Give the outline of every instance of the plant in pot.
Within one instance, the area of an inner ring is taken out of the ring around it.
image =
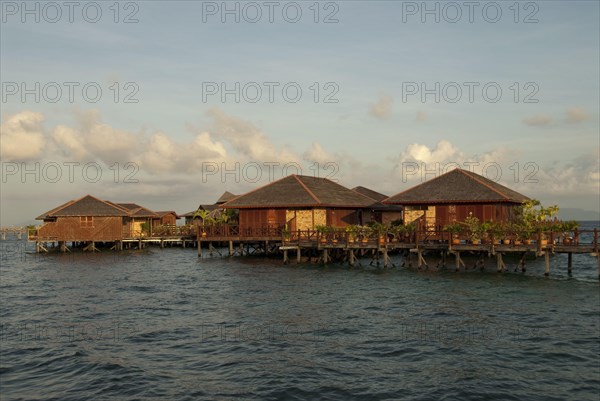
[[[399,224],[401,225],[393,225],[391,226],[389,231],[392,236],[392,242],[402,242],[404,238],[407,231],[406,226]]]
[[[331,234],[331,240],[333,244],[337,244],[338,242],[338,237],[336,229],[332,227],[331,226],[329,231]]]
[[[367,244],[372,233],[372,231],[370,227],[366,226],[361,226],[359,230],[360,230],[361,243],[363,244]]]
[[[546,245],[548,241],[547,232],[552,230],[551,226],[555,222],[555,218],[559,211],[559,207],[555,205],[544,207],[539,200],[534,200],[525,201],[522,206],[517,211],[518,219],[526,226],[531,228],[533,232],[538,233],[538,238],[540,238],[542,245]]]
[[[283,243],[290,243],[291,233],[288,227],[288,224],[285,224],[281,232],[282,233]]]
[[[529,245],[533,242],[531,238],[534,232],[534,230],[530,227],[526,225],[521,225],[523,226],[520,226],[519,236],[522,241],[523,245]]]
[[[489,232],[489,231],[491,227],[491,222],[482,222],[479,229],[481,234],[481,242],[484,244],[490,244],[491,242],[491,236]]]
[[[354,225],[349,225],[345,227],[345,231],[347,236],[347,243],[352,244],[356,241],[356,237],[358,233],[358,226]]]
[[[491,238],[492,244],[496,245],[500,244],[500,240],[506,230],[502,223],[495,221],[491,221],[489,222],[488,223],[488,227],[487,231],[489,235]]]
[[[460,235],[463,230],[464,230],[464,226],[461,223],[457,222],[453,222],[455,223],[450,223],[444,226],[443,230],[450,233],[452,238],[451,242],[454,246],[460,244]]]
[[[371,227],[373,231],[377,236],[379,244],[382,245],[386,243],[386,235],[388,231],[388,227],[385,225],[381,223],[376,222],[371,225]]]
[[[203,209],[199,209],[194,213],[193,218],[193,220],[199,219],[200,221],[198,225],[199,227],[201,226],[200,230],[201,234],[202,237],[206,237],[207,235],[205,227],[206,221],[210,213],[208,210]]]
[[[471,243],[475,245],[480,244],[482,238],[484,233],[483,227],[478,218],[474,216],[470,213],[470,215],[466,218],[464,222],[467,228],[471,242]]]
[[[315,228],[318,234],[320,239],[320,243],[324,244],[327,243],[327,235],[329,231],[329,227],[325,225],[317,225]]]
[[[573,243],[574,239],[574,235],[573,235],[575,230],[579,227],[579,223],[573,220],[569,221],[567,221],[560,224],[560,229],[563,239],[563,244],[566,245],[570,245]]]
[[[414,239],[414,233],[416,232],[417,228],[417,223],[413,222],[412,222],[408,224],[405,224],[405,233],[404,235],[407,242],[409,242]]]

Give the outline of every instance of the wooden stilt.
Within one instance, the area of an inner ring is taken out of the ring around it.
[[[197,243],[197,251],[198,257],[202,257],[202,243],[203,242],[199,241]]]
[[[568,275],[572,275],[572,252],[569,252],[568,255],[567,265],[568,271]]]
[[[455,251],[456,264],[456,268],[455,271],[459,273],[461,265],[466,268],[466,267],[460,256],[460,251]]]
[[[301,262],[301,250],[300,246],[297,247],[296,262],[299,263]]]
[[[384,268],[388,268],[389,264],[389,258],[387,248],[383,248],[382,250],[383,256],[384,262],[383,260]]]
[[[521,268],[521,272],[524,273],[526,272],[525,261],[526,256],[526,252],[523,252],[522,256],[519,263]]]
[[[500,272],[504,272],[506,268],[505,264],[503,261],[503,256],[501,252],[497,252],[496,254],[497,262],[497,270],[500,274]]]
[[[164,249],[164,242],[162,238],[160,241],[160,248],[163,249]]]
[[[288,264],[289,262],[288,255],[288,251],[287,249],[283,251],[283,262],[284,264]]]
[[[547,249],[545,252],[544,250],[545,264],[545,271],[544,275],[547,276],[549,276],[550,270],[550,257],[549,252]]]
[[[355,259],[354,250],[352,249],[350,249],[346,252],[348,252],[348,257],[349,265],[353,267],[355,263]]]
[[[233,254],[233,241],[230,240],[229,243],[229,256],[232,256]]]
[[[323,263],[326,264],[328,263],[328,251],[327,249],[323,249]]]
[[[66,246],[66,242],[62,241],[60,242],[59,243],[60,251],[64,253],[65,252],[69,252],[70,254],[70,249]]]

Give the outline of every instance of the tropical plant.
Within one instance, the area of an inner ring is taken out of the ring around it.
[[[465,220],[464,222],[466,226],[469,233],[470,239],[474,242],[481,240],[485,232],[485,228],[477,217],[470,214]]]
[[[465,226],[459,222],[455,222],[447,224],[443,227],[443,231],[446,231],[452,234],[458,236],[463,230],[464,232]]]
[[[202,223],[202,225],[204,225],[206,220],[208,217],[210,213],[208,210],[203,209],[199,209],[194,213],[193,218],[193,219],[200,218]]]
[[[150,223],[146,222],[145,222],[140,225],[142,235],[149,235],[150,231]]]
[[[370,225],[371,228],[373,232],[380,236],[384,235],[387,233],[388,229],[387,225],[377,222],[372,222]]]
[[[291,236],[291,232],[288,226],[288,224],[285,224],[281,231],[282,236],[285,240],[289,240]]]
[[[321,234],[325,234],[329,232],[329,227],[325,225],[316,225],[315,228],[316,231]]]

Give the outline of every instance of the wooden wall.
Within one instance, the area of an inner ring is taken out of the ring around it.
[[[355,224],[359,224],[359,214],[357,210],[353,209],[327,209],[327,225],[331,227],[343,227]],[[363,212],[363,216],[366,214]]]
[[[239,222],[240,230],[244,230],[250,228],[258,228],[277,227],[284,226],[286,222],[286,209],[239,209]]]
[[[334,227],[344,227],[351,224],[359,224],[359,220],[358,211],[354,209],[330,209],[298,209],[294,210],[278,209],[241,209],[239,213],[239,221],[241,230],[254,227],[259,228],[270,227],[268,226],[283,227],[289,220],[291,223],[290,230],[305,229],[310,228],[314,229],[317,225],[324,224]]]
[[[58,241],[98,241],[96,242],[121,240],[123,237],[123,226],[122,217],[92,217],[92,221],[88,221],[82,222],[81,217],[58,217],[55,222],[47,222],[39,229],[38,236],[41,238],[53,238]]]
[[[435,224],[441,226],[456,221],[464,221],[471,213],[481,221],[510,221],[513,216],[513,205],[501,204],[467,204],[463,205],[435,205]]]
[[[165,215],[162,218],[158,219],[153,219],[153,226],[155,227],[161,225],[176,225],[177,220],[175,215],[170,213]]]

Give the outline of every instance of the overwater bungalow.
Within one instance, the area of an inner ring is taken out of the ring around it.
[[[208,213],[207,217],[217,218],[215,217],[222,212],[219,206],[228,201],[233,199],[238,196],[228,191],[225,191],[217,200],[214,204],[200,204],[197,209],[184,214],[179,217],[185,218],[185,225],[193,225],[196,223],[201,223],[202,219],[196,214],[200,211],[207,211]]]
[[[514,215],[514,208],[521,205],[530,198],[478,174],[458,168],[383,200],[384,204],[404,206],[404,219],[406,223],[418,222],[422,228],[438,229],[449,223],[457,221],[464,221],[470,214],[476,217],[481,221],[510,221]]]
[[[155,212],[149,209],[134,203],[116,203],[116,205],[121,207],[128,211],[129,215],[128,218],[124,219],[123,233],[125,237],[137,237],[146,235],[150,235],[154,226],[152,222],[160,220],[160,216]]]
[[[285,226],[292,231],[314,229],[320,225],[326,225],[332,227],[343,227],[353,224],[363,224],[364,214],[375,201],[371,198],[349,189],[328,179],[299,175],[291,175],[237,197],[221,205],[220,208],[239,209],[239,225],[240,233],[260,232],[271,229],[280,229]]]
[[[155,227],[160,225],[165,226],[173,226],[177,224],[177,220],[179,217],[175,211],[155,211],[158,217],[152,219],[152,226]]]
[[[388,198],[389,196],[362,186],[358,186],[351,189],[374,200],[373,204],[370,208],[370,221],[372,221],[384,224],[389,225],[393,222],[401,221],[403,217],[403,210],[402,206],[392,205],[387,205],[382,203],[383,200]]]
[[[114,203],[103,201],[90,195],[86,195],[81,198],[67,202],[36,217],[37,220],[42,220],[44,224],[38,230],[37,237],[41,239],[55,241],[62,243],[69,241],[78,242],[93,241],[104,242],[118,241],[123,238],[123,232],[130,218],[128,210]]]

